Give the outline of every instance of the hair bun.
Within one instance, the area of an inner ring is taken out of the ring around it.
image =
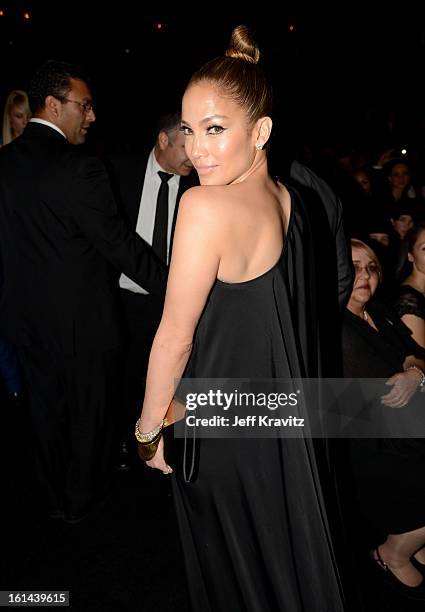
[[[260,56],[260,52],[256,44],[251,37],[248,28],[244,25],[238,25],[232,32],[229,46],[225,53],[225,56],[243,60],[254,64],[258,63]]]

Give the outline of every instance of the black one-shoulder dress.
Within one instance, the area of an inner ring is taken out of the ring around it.
[[[339,612],[344,609],[338,574],[331,542],[324,501],[311,439],[200,439],[196,449],[197,468],[191,482],[186,482],[181,465],[175,465],[173,487],[192,608],[197,612]],[[311,230],[301,200],[295,191],[291,190],[291,216],[282,254],[271,269],[255,279],[238,283],[215,282],[196,331],[192,353],[185,375],[191,378],[287,378],[318,374],[317,327],[313,291],[314,264],[311,248]]]

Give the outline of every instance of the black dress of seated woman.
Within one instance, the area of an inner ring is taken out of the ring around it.
[[[422,438],[398,438],[362,439],[349,440],[349,449],[355,486],[361,510],[368,523],[383,535],[383,542],[370,553],[376,568],[384,570],[382,574],[406,596],[416,598],[425,598],[425,586],[419,564],[425,564],[425,444]],[[373,250],[360,240],[351,240],[352,256],[356,274],[343,325],[343,358],[344,376],[350,378],[385,378],[388,389],[381,398],[382,405],[388,408],[389,418],[396,414],[407,417],[413,403],[425,404],[424,384],[425,352],[412,338],[408,329],[393,311],[371,299],[379,285],[381,273],[380,264]]]

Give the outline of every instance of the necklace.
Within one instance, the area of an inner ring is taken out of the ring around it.
[[[367,312],[364,308],[363,313],[363,317],[366,322],[368,321],[369,317]]]

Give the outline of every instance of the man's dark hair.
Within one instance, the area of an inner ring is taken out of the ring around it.
[[[176,130],[180,128],[181,122],[181,113],[172,112],[162,116],[158,121],[157,126],[157,134],[164,130],[167,134]]]
[[[30,105],[33,113],[44,108],[46,97],[50,95],[60,99],[66,96],[71,89],[70,78],[77,79],[90,83],[88,77],[78,66],[65,62],[53,60],[47,60],[37,71],[31,80],[28,93]]]

